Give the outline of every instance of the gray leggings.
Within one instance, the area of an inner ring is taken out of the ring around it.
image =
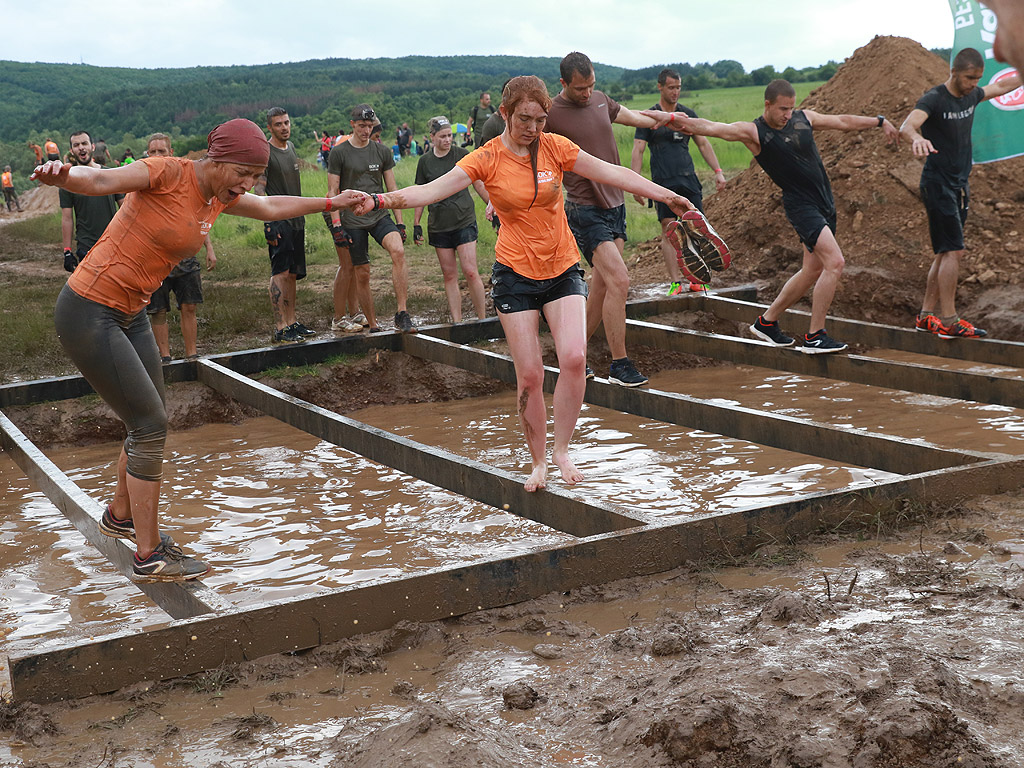
[[[145,309],[130,315],[82,297],[65,285],[58,297],[55,312],[55,327],[62,346],[87,381],[125,424],[129,433],[124,443],[128,473],[141,480],[157,481],[161,479],[164,448],[167,432],[163,376],[159,353]]]

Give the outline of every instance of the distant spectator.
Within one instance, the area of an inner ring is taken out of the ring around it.
[[[104,139],[98,139],[95,143],[95,149],[93,155],[94,158],[99,165],[104,166],[111,162],[111,157],[106,143]]]
[[[49,138],[43,143],[47,161],[60,160],[60,154],[58,144]]]
[[[33,152],[35,156],[35,162],[37,166],[42,164],[45,159],[43,150],[41,146],[32,142],[28,142],[28,146]]]
[[[12,203],[16,204],[18,211],[21,211],[20,202],[16,193],[13,182],[13,175],[11,165],[6,165],[2,174],[2,186],[4,198],[8,211],[12,211]]]
[[[120,161],[120,165],[123,166],[128,165],[135,161],[133,151],[129,148],[127,148],[122,156]]]
[[[399,148],[399,152],[402,157],[407,157],[410,153],[410,148],[412,136],[412,133],[407,123],[403,123],[397,132],[397,143]]]
[[[467,124],[467,129],[466,141],[463,146],[467,144],[469,139],[474,138],[474,147],[479,147],[482,143],[476,135],[478,129],[482,128],[489,116],[497,111],[491,103],[491,97],[489,92],[482,92],[479,99],[479,103],[472,108]]]
[[[117,211],[123,195],[109,195],[94,196],[71,192],[61,188],[58,193],[62,217],[62,239],[65,271],[72,272],[100,238]],[[92,159],[93,145],[89,132],[79,131],[70,136],[71,152],[75,161],[74,165],[95,168],[101,167]],[[76,249],[72,251],[72,236],[76,242]]]
[[[322,168],[326,169],[327,165],[327,158],[331,149],[334,145],[335,137],[330,134],[329,131],[325,129],[322,135],[317,133],[314,129],[313,134],[315,138],[320,144],[320,148],[318,154],[318,161]]]
[[[161,285],[152,295],[146,309],[163,363],[171,361],[167,315],[170,309],[170,292],[174,293],[180,315],[180,320],[186,360],[197,359],[197,305],[203,303],[201,267],[196,256],[190,256],[180,261],[163,281]],[[170,137],[162,133],[155,133],[148,139],[146,157],[172,157],[173,153]],[[208,233],[204,241],[207,271],[213,270],[216,264],[216,256]]]

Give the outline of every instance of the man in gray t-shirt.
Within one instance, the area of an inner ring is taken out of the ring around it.
[[[332,234],[343,227],[350,241],[348,248],[350,259],[347,264],[343,254],[345,250],[337,236],[335,240],[339,253],[339,268],[335,281],[335,314],[332,328],[345,321],[345,308],[341,305],[347,297],[350,281],[355,279],[360,306],[372,331],[377,328],[369,281],[369,265],[368,244],[370,235],[388,252],[392,262],[392,278],[397,306],[394,322],[397,329],[407,333],[417,331],[407,310],[408,272],[404,251],[406,235],[401,209],[394,211],[398,226],[393,222],[387,210],[374,211],[364,216],[357,216],[349,210],[330,212]],[[370,138],[377,119],[374,111],[369,104],[358,104],[350,112],[351,138],[332,149],[328,157],[328,195],[335,195],[344,189],[353,189],[369,193],[383,193],[397,190],[394,172],[394,156],[390,149]]]

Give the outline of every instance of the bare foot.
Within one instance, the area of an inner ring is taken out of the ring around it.
[[[583,480],[583,475],[577,468],[566,453],[553,453],[552,458],[554,462],[559,468],[561,472],[563,480],[570,485],[574,485]]]
[[[534,468],[524,487],[527,492],[532,492],[546,487],[547,468],[546,464],[534,467]]]

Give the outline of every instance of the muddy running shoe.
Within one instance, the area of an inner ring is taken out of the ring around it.
[[[609,382],[627,387],[634,387],[641,386],[648,383],[649,379],[638,372],[629,357],[611,361]]]
[[[300,322],[297,321],[289,327],[301,336],[308,338],[316,336],[317,334],[316,330],[311,329]]]
[[[206,563],[187,556],[176,544],[161,541],[160,545],[145,560],[140,560],[137,553],[134,558],[132,580],[136,582],[174,582],[195,579],[209,572],[210,568]]]
[[[394,320],[395,328],[403,333],[416,333],[418,330],[412,321],[411,317],[407,311],[401,311],[396,313]]]
[[[847,349],[847,344],[838,341],[828,336],[823,328],[813,334],[807,334],[803,337],[800,351],[806,354],[823,354],[839,352]]]
[[[272,340],[273,344],[292,344],[303,343],[307,340],[290,326],[283,329],[276,330],[273,335]]]
[[[923,317],[918,316],[915,322],[915,329],[920,332],[939,333],[942,327],[940,319],[936,316],[932,314],[928,314]]]
[[[339,318],[341,319],[331,321],[331,329],[333,332],[348,333],[360,333],[363,329],[362,325],[346,317]]]
[[[756,337],[780,347],[787,347],[791,346],[795,343],[795,339],[784,334],[781,330],[778,321],[768,322],[763,319],[763,316],[759,316],[749,329]]]
[[[678,282],[671,282],[667,294],[669,297],[681,294],[684,290],[683,284]]]
[[[690,292],[705,292],[710,289],[710,285],[708,284],[691,283],[688,287]]]
[[[726,244],[706,219],[703,214],[698,211],[687,211],[680,219],[680,225],[697,252],[708,266],[715,271],[722,271],[728,268],[731,262],[731,254]],[[707,279],[695,282],[708,283]]]
[[[369,323],[364,313],[360,312],[351,318],[353,322],[359,323],[364,328],[369,326]]]
[[[590,366],[586,366],[585,371],[585,380],[591,380],[595,378],[595,372]]]
[[[173,359],[169,356],[162,356],[161,359],[161,363],[164,365],[170,364],[172,360]]]
[[[685,229],[679,220],[671,221],[665,233],[666,238],[675,251],[678,265],[685,278],[691,283],[709,283],[711,279],[711,270],[692,241],[688,236]]]
[[[987,336],[987,331],[976,327],[964,319],[960,318],[956,322],[949,326],[941,325],[937,333],[939,337],[944,339],[963,338],[982,338]]]
[[[126,539],[132,542],[136,542],[136,534],[134,524],[132,519],[122,520],[114,517],[108,504],[100,520],[99,527],[100,531],[108,537]],[[160,539],[162,543],[166,543],[170,545],[174,545],[173,539],[168,534],[160,534]]]

